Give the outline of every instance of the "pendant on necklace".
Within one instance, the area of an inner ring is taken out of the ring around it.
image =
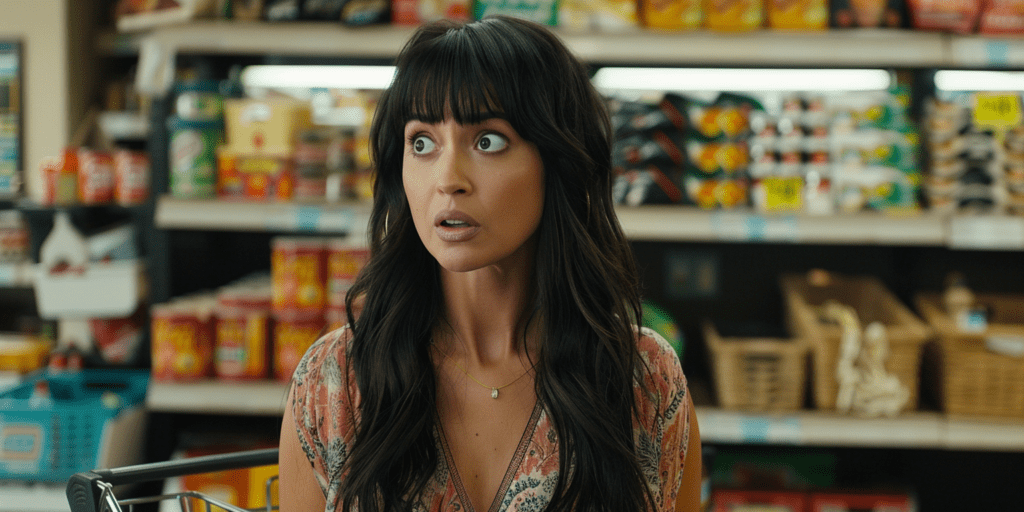
[[[497,399],[499,395],[499,391],[498,388],[492,388],[491,394],[491,398],[493,399]]]

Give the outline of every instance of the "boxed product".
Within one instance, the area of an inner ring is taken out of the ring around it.
[[[440,19],[447,19],[463,21],[470,20],[471,6],[470,0],[392,0],[392,23],[399,25],[418,25]]]
[[[237,154],[287,157],[292,155],[295,143],[299,135],[312,127],[312,114],[309,102],[282,98],[274,99],[228,99],[224,101],[226,140],[225,150]]]
[[[978,32],[983,34],[996,35],[1016,35],[1024,33],[1024,0],[987,0],[980,17]]]
[[[828,0],[767,0],[768,17],[768,26],[773,29],[808,30],[824,30],[828,28],[829,16]]]
[[[965,34],[974,32],[976,28],[983,4],[983,0],[907,0],[910,13],[910,19],[913,27],[920,30],[929,30],[946,31]]]
[[[489,15],[507,15],[527,19],[542,24],[555,26],[558,22],[558,3],[554,0],[474,0],[473,7],[473,19],[481,19]]]
[[[905,493],[850,492],[830,491],[811,492],[808,512],[913,512],[917,510],[913,499]]]
[[[905,5],[904,0],[830,0],[829,4],[831,12],[831,26],[839,28],[871,28],[875,27],[898,28],[903,26],[905,19]]]
[[[739,512],[743,511],[758,512],[804,512],[808,510],[806,493],[793,491],[741,490],[715,489],[712,494],[713,512]]]
[[[637,2],[633,0],[561,0],[558,4],[558,24],[560,28],[583,31],[606,31],[630,29],[638,26]]]
[[[696,30],[702,27],[703,19],[701,0],[640,0],[638,9],[640,22],[646,28],[683,31],[688,30]]]
[[[294,161],[289,157],[266,155],[238,154],[226,149],[222,149],[217,152],[217,195],[222,198],[262,201],[288,200],[293,197],[295,186]]]

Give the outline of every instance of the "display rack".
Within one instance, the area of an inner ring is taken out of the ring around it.
[[[183,200],[164,196],[159,199],[156,207],[155,220],[156,227],[166,229],[222,230],[239,231],[270,231],[330,233],[365,233],[369,220],[371,205],[363,203],[300,203],[282,202],[272,203],[238,202],[211,200]]]

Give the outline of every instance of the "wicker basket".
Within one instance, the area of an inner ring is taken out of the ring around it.
[[[838,325],[821,320],[816,309],[828,300],[834,300],[854,308],[863,326],[876,321],[884,324],[889,344],[889,356],[885,364],[886,370],[895,375],[910,393],[905,409],[916,409],[918,404],[922,347],[931,335],[931,330],[888,290],[877,278],[866,276],[845,276],[828,274],[828,283],[820,286],[811,284],[804,275],[784,275],[781,280],[782,291],[786,301],[787,322],[792,333],[807,340],[810,347],[813,363],[813,394],[815,407],[822,410],[835,410],[838,388],[836,373],[842,330]]]
[[[935,364],[941,404],[946,413],[954,415],[1024,418],[1024,358],[996,352],[987,348],[986,341],[990,336],[1003,336],[1024,337],[1024,295],[977,294],[976,300],[989,311],[988,328],[983,333],[971,333],[960,331],[944,307],[939,294],[922,294],[917,297],[917,304],[920,312],[936,332],[938,341],[929,352],[929,361]]]
[[[764,412],[771,411],[793,411],[802,407],[804,400],[807,346],[802,340],[779,338],[745,338],[733,337],[723,338],[711,321],[704,321],[703,333],[709,349],[720,406],[727,409]]]

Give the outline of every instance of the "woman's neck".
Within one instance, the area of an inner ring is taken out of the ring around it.
[[[446,344],[449,351],[461,355],[474,364],[485,366],[501,363],[509,358],[520,358],[528,349],[522,345],[524,339],[533,339],[526,330],[532,296],[532,266],[526,265],[498,266],[494,265],[470,272],[451,272],[441,268],[441,279],[445,302],[445,314],[448,326],[452,332]]]

